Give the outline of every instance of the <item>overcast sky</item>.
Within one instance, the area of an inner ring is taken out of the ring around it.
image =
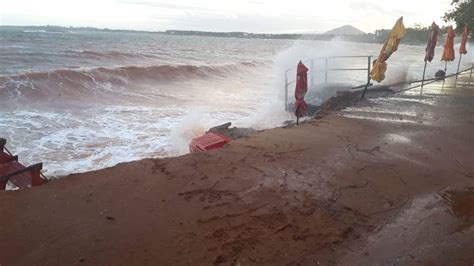
[[[429,26],[433,20],[443,25],[440,17],[449,9],[451,0],[401,0],[393,1],[371,0],[331,0],[327,1],[309,0],[76,0],[0,0],[0,25],[39,25],[86,26],[119,29],[154,30],[178,29],[189,30],[228,31],[267,32],[281,33],[286,32],[321,32],[347,24],[352,25],[366,32],[370,32],[382,28],[391,28],[397,18],[403,15],[406,26],[412,26],[416,23]]]

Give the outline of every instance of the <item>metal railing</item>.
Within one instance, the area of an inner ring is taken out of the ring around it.
[[[314,68],[315,62],[321,61],[324,62],[324,83],[327,84],[328,82],[328,73],[335,71],[367,71],[367,85],[370,81],[371,62],[372,56],[333,56],[331,57],[320,57],[306,60],[302,61],[305,65],[309,65],[308,78],[309,81],[308,88],[309,89],[313,88],[314,84],[314,77],[317,72],[316,72]],[[359,58],[367,58],[367,68],[330,68],[328,67],[331,60],[340,59],[356,59]],[[285,110],[289,112],[288,96],[289,86],[296,83],[296,73],[293,77],[290,81],[289,72],[297,68],[298,67],[293,67],[285,70]]]
[[[404,85],[408,85],[420,83],[420,84],[413,86],[400,90],[395,91],[394,93],[399,93],[421,87],[420,92],[420,96],[424,95],[423,94],[423,86],[426,85],[440,81],[444,81],[448,78],[456,76],[456,78],[455,82],[457,82],[457,79],[458,75],[469,71],[469,81],[468,85],[470,88],[472,80],[474,69],[474,64],[473,64],[468,68],[455,73],[438,78],[433,78],[421,80],[412,81],[408,82],[404,82],[393,84],[387,85],[389,86]]]

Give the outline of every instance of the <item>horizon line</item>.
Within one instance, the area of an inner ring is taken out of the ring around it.
[[[48,24],[44,25],[0,25],[0,27],[53,27],[64,28],[69,29],[67,28],[85,29],[87,28],[100,30],[119,31],[141,32],[150,33],[165,33],[168,31],[181,31],[196,32],[219,33],[243,33],[259,35],[269,34],[272,35],[293,35],[297,34],[304,35],[322,35],[326,32],[346,26],[350,26],[366,34],[373,34],[375,32],[365,32],[361,30],[354,26],[347,24],[327,30],[320,32],[322,33],[312,32],[285,32],[281,33],[269,32],[262,32],[240,31],[222,31],[202,30],[180,29],[153,30],[126,29],[120,28],[115,28],[92,26],[65,26]],[[387,30],[385,29],[377,29],[380,30]]]

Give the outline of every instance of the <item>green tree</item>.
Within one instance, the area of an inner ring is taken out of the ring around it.
[[[453,0],[451,4],[453,9],[446,13],[443,18],[446,22],[453,21],[456,23],[456,31],[462,32],[465,26],[467,25],[471,32],[471,35],[474,30],[474,1],[470,0]]]

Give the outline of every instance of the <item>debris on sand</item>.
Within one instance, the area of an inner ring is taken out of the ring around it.
[[[258,131],[252,128],[239,128],[235,127],[229,128],[232,124],[231,122],[227,122],[227,123],[210,128],[206,133],[210,133],[209,132],[218,134],[222,134],[231,138],[234,140],[242,138],[254,133]]]

